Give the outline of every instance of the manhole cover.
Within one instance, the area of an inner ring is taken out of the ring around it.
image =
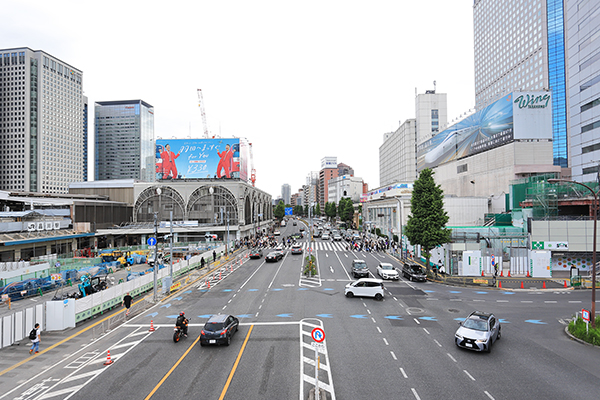
[[[424,309],[420,308],[412,307],[408,307],[410,308],[406,308],[406,312],[411,315],[416,314],[421,314],[425,312]]]

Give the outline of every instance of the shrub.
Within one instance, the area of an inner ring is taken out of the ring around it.
[[[586,333],[586,324],[581,317],[578,317],[577,320],[570,322],[568,328],[569,332],[574,336],[584,341],[595,345],[600,346],[600,328],[593,329],[591,325]]]
[[[316,258],[314,255],[309,255],[305,257],[305,259],[306,263],[304,269],[304,275],[310,276],[314,276],[317,275]]]

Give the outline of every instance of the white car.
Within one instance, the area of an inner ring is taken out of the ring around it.
[[[279,236],[281,234],[279,230],[277,230],[273,232],[274,236]]]
[[[399,275],[398,271],[394,268],[392,264],[388,263],[380,263],[377,267],[377,273],[382,279],[386,279],[399,280]]]
[[[384,286],[382,281],[378,279],[366,278],[362,278],[358,280],[350,283],[346,285],[345,290],[345,296],[350,298],[355,296],[366,297],[373,297],[377,300],[382,300],[384,297]]]
[[[324,240],[329,240],[330,238],[328,233],[324,233],[321,235],[321,239]]]

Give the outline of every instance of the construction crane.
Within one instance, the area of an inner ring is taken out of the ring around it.
[[[201,89],[197,89],[199,105],[201,112],[202,119],[204,131],[204,138],[208,139],[209,135],[207,123],[205,111],[203,98],[202,91]]]

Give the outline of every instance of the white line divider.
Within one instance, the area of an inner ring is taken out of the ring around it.
[[[331,372],[331,365],[328,355],[326,339],[317,346],[313,340],[311,333],[314,328],[319,328],[324,329],[322,320],[314,318],[308,318],[300,321],[299,327],[300,347],[300,381],[299,400],[306,400],[305,392],[315,387],[316,381],[314,376],[305,373],[306,370],[310,373],[315,370],[315,347],[318,352],[319,356],[319,377],[318,388],[330,393],[328,399],[332,400],[336,400],[333,380]]]

